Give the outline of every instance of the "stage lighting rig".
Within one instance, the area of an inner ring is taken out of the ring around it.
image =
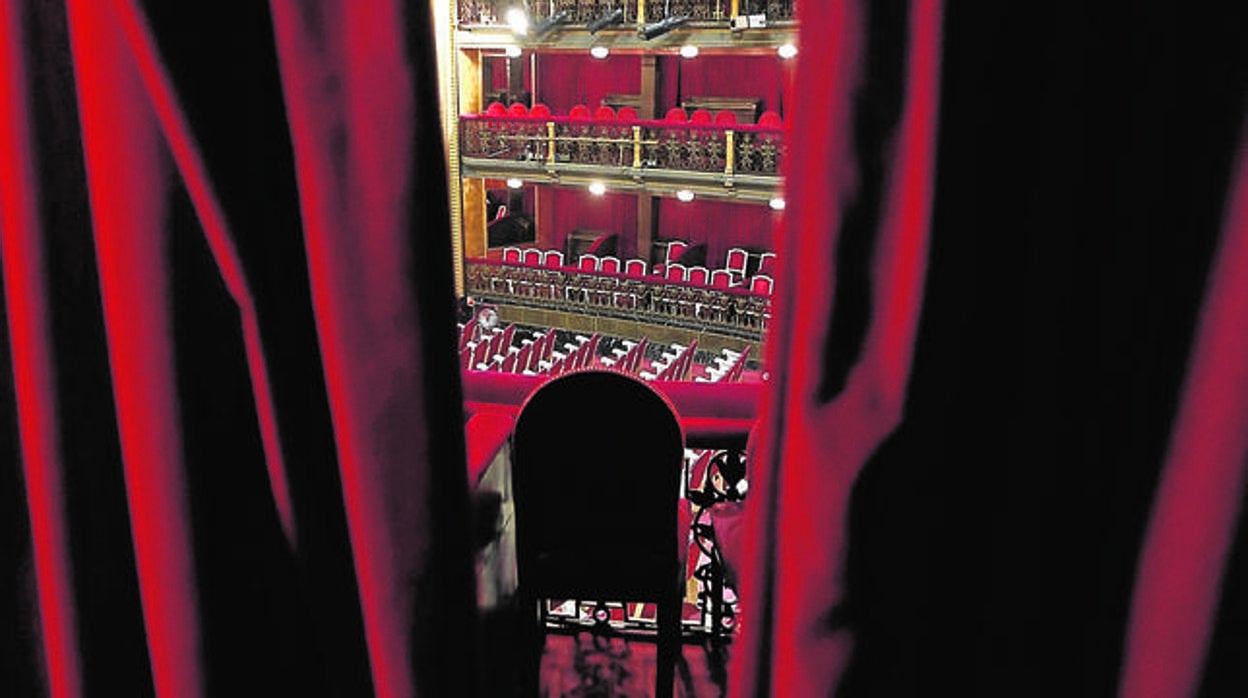
[[[622,7],[608,12],[599,18],[587,24],[588,31],[592,35],[609,26],[622,23],[624,13]]]
[[[561,10],[555,14],[537,23],[533,28],[533,36],[537,38],[541,37],[555,28],[567,22],[570,14],[565,10]]]
[[[645,40],[650,40],[668,33],[674,29],[690,21],[692,17],[689,15],[676,16],[668,17],[655,23],[647,24],[641,27],[638,32],[639,37]]]

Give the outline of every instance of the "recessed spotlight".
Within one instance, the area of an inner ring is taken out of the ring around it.
[[[693,190],[684,189],[676,191],[676,198],[682,202],[691,202],[695,197]]]
[[[786,206],[786,202],[784,198],[777,197],[770,199],[769,204],[771,209],[779,211],[784,210]]]
[[[689,59],[697,57],[699,53],[698,47],[694,45],[685,45],[680,48],[679,54],[684,58]]]
[[[505,55],[511,58],[515,58],[520,56],[522,52],[521,47],[512,45],[505,48]]]
[[[589,184],[588,189],[590,193],[596,196],[600,196],[606,193],[606,189],[605,185],[601,182],[593,182]]]
[[[600,59],[605,59],[609,54],[609,49],[605,46],[598,45],[600,46],[593,46],[590,50],[590,54],[593,58]]]
[[[782,59],[789,59],[795,57],[797,54],[797,47],[791,43],[787,43],[777,48],[777,55]]]
[[[521,8],[513,8],[507,11],[506,16],[507,23],[515,35],[523,35],[527,34],[529,27],[529,21],[526,13]]]
[[[506,180],[507,186],[512,189],[518,189],[522,187],[524,183],[522,179],[516,178],[510,178]]]

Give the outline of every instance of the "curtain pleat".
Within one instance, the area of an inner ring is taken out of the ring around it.
[[[922,300],[935,169],[935,139],[939,84],[941,3],[918,0],[911,3],[802,3],[799,13],[804,40],[795,88],[805,99],[795,115],[790,137],[805,145],[792,151],[786,174],[788,206],[777,245],[781,267],[776,298],[776,319],[769,331],[767,365],[785,367],[773,375],[758,454],[751,475],[751,572],[745,593],[742,649],[735,652],[730,691],[735,695],[832,695],[849,663],[852,636],[842,614],[849,503],[853,482],[871,455],[900,420]],[[875,31],[888,12],[902,28],[888,33]],[[836,362],[836,345],[849,345],[853,357],[843,364]],[[892,61],[902,73],[894,77],[880,65]],[[839,320],[847,315],[862,315],[861,326]]]

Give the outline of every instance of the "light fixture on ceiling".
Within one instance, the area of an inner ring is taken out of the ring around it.
[[[698,47],[694,45],[685,45],[680,48],[679,54],[684,58],[689,59],[697,57],[699,53]]]
[[[676,197],[679,201],[687,203],[693,201],[695,197],[694,191],[687,189],[681,189],[676,192]]]
[[[592,195],[601,196],[606,193],[606,186],[601,182],[594,181],[588,185],[588,190]]]
[[[605,28],[612,25],[622,23],[623,19],[623,8],[618,8],[609,12],[587,24],[588,31],[592,35]]]
[[[553,15],[537,23],[533,28],[534,37],[541,37],[555,28],[567,22],[569,18],[569,13],[565,10],[561,10]]]
[[[775,197],[769,200],[769,204],[770,208],[777,211],[781,211],[785,209],[786,205],[785,199],[780,197]]]
[[[513,33],[519,36],[527,35],[529,28],[529,20],[527,15],[523,9],[513,7],[506,12],[506,21]]]
[[[507,186],[512,189],[518,189],[522,187],[524,183],[522,179],[516,178],[509,178],[505,181]]]
[[[522,55],[522,51],[520,46],[510,45],[505,48],[505,55],[510,58],[516,58]]]
[[[796,46],[791,43],[787,43],[777,48],[777,53],[780,58],[786,60],[795,57],[798,51]]]
[[[650,40],[666,34],[676,28],[690,21],[691,15],[681,15],[666,18],[660,21],[645,25],[639,29],[638,34],[643,40]]]
[[[599,45],[591,47],[590,54],[593,58],[600,59],[604,59],[608,57],[609,53],[608,47]]]

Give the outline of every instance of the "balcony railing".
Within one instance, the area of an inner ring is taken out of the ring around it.
[[[625,25],[638,23],[638,4],[636,0],[555,0],[534,0],[528,3],[532,18],[537,21],[562,11],[568,12],[568,23],[582,25],[600,17],[612,10],[623,7]],[[668,2],[647,2],[645,20],[652,22],[670,16],[690,16],[694,22],[726,22],[731,16],[731,0],[668,0]],[[458,0],[458,21],[464,25],[497,25],[506,23],[506,10],[523,5],[517,0]],[[765,14],[769,21],[788,21],[794,19],[794,0],[740,0],[739,14]]]
[[[466,268],[468,294],[492,302],[619,319],[714,333],[759,342],[771,316],[770,298],[739,288],[722,289],[664,280],[658,277],[635,277],[565,268],[546,268],[488,260],[468,260]]]
[[[594,121],[555,117],[548,119],[467,115],[461,117],[461,153],[464,157],[494,160],[543,162],[549,165],[568,164],[690,172],[778,176],[785,152],[782,129],[755,125],[721,125],[658,121]]]

